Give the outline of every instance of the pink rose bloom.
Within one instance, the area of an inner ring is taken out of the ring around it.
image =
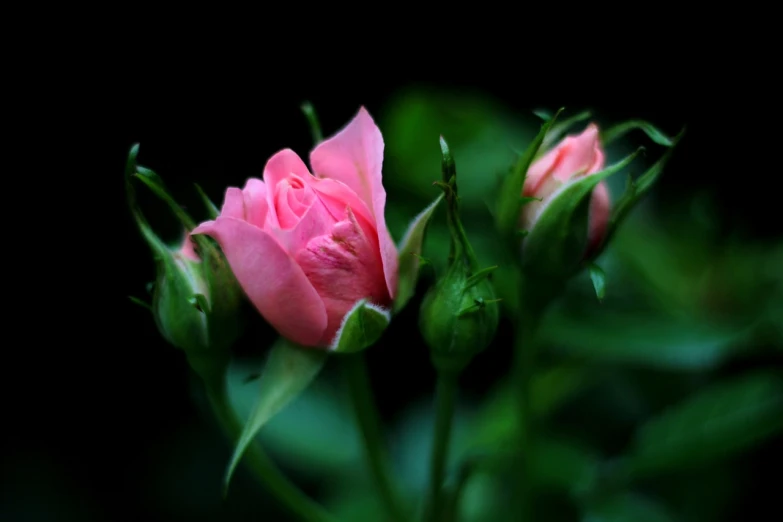
[[[580,134],[567,136],[557,145],[530,166],[524,184],[523,195],[544,198],[541,202],[531,202],[523,207],[522,226],[526,229],[530,230],[548,203],[560,188],[572,180],[601,171],[605,164],[605,154],[599,142],[598,127],[592,123]],[[610,213],[610,198],[608,188],[605,182],[601,180],[592,193],[589,210],[588,241],[587,253],[599,246],[605,237]]]
[[[310,154],[314,176],[296,153],[287,148],[271,156],[265,167],[262,180],[250,178],[242,190],[228,187],[220,216],[197,227],[192,233],[209,235],[219,243],[241,287],[265,319],[283,336],[294,342],[310,347],[327,347],[332,343],[344,317],[359,299],[366,299],[380,307],[388,307],[395,295],[397,282],[397,249],[385,224],[384,213],[386,195],[382,184],[383,138],[369,113],[362,107],[354,119],[333,137],[322,142]]]
[[[178,255],[187,259],[191,261],[197,262],[201,261],[195,251],[195,247],[192,238],[188,236],[186,229],[185,234],[185,238],[181,246],[178,251]]]

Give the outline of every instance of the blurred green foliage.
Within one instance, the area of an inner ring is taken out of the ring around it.
[[[688,205],[662,198],[663,213],[647,201],[634,210],[597,263],[605,274],[605,296],[599,304],[588,271],[570,281],[563,296],[541,320],[542,358],[532,384],[532,407],[543,430],[534,453],[538,519],[551,521],[636,522],[724,520],[749,491],[744,485],[756,479],[740,455],[783,432],[783,373],[768,363],[783,354],[783,244],[753,244],[714,229],[710,199],[696,194]],[[517,156],[540,129],[537,116],[516,112],[480,94],[414,90],[400,92],[376,117],[385,140],[384,183],[387,190],[387,224],[398,242],[412,219],[441,193],[432,183],[440,178],[440,134],[448,140],[459,176],[463,222],[482,266],[500,265],[493,278],[508,321],[515,319],[518,277],[493,228],[494,195]],[[346,392],[327,364],[326,370],[307,390],[261,427],[258,439],[288,473],[307,486],[341,521],[376,521],[382,508],[372,488]],[[190,520],[249,519],[275,504],[240,468],[226,505],[217,496],[231,450],[218,433],[185,425],[158,452],[135,464],[151,477],[136,501],[156,506],[163,516]],[[503,452],[518,435],[508,376],[499,373],[492,391],[481,397],[463,397],[457,408],[448,472],[450,485],[462,484],[459,522],[510,521],[508,467]],[[434,418],[430,397],[424,397],[386,425],[396,478],[409,506],[417,508],[425,485]],[[230,394],[238,414],[247,419],[257,399],[262,359],[237,358],[229,368]],[[423,268],[418,294],[445,270],[449,238],[442,204],[429,224],[422,256],[432,264]],[[72,500],[84,496],[53,463],[39,463],[49,480],[40,487],[68,492],[60,499],[59,519],[103,519]],[[631,153],[639,144],[631,134],[607,147],[610,164]],[[509,352],[513,340],[499,335],[484,357],[498,357]],[[417,329],[415,312],[398,316],[388,329],[403,331]],[[608,179],[614,198],[623,192],[626,172]],[[648,142],[648,165],[660,156],[661,148]],[[14,504],[8,503],[0,518],[14,519]],[[561,121],[577,115],[580,108],[567,108]],[[599,125],[616,123],[596,116]],[[574,133],[589,121],[575,122]],[[636,167],[626,173],[636,175],[644,169]]]
[[[534,458],[541,520],[632,521],[719,520],[744,491],[731,487],[745,480],[734,456],[783,431],[783,378],[778,368],[764,368],[764,358],[783,349],[783,245],[751,245],[713,231],[704,200],[697,198],[689,209],[661,215],[644,203],[634,211],[598,262],[605,273],[605,298],[599,304],[588,271],[570,281],[564,295],[542,319],[543,361],[533,383],[533,408],[544,428]],[[387,223],[398,241],[409,221],[436,197],[440,164],[439,135],[446,137],[456,160],[465,226],[482,263],[502,265],[494,280],[499,294],[507,293],[506,314],[514,314],[514,274],[493,230],[492,197],[518,152],[537,133],[540,122],[533,115],[519,114],[478,95],[409,90],[391,101],[378,120],[386,141],[384,180],[388,192]],[[260,431],[260,441],[282,461],[311,480],[323,481],[327,505],[346,521],[375,520],[379,508],[362,463],[361,450],[343,392],[326,374]],[[499,374],[495,390],[476,404],[465,401],[458,407],[449,470],[452,482],[464,481],[459,510],[463,521],[510,520],[505,504],[510,499],[501,452],[516,435],[510,384]],[[415,507],[425,483],[433,417],[429,398],[388,427],[395,469],[408,502]],[[438,274],[443,272],[448,236],[441,208],[429,227],[423,254]],[[239,362],[232,370],[232,394],[240,412],[248,413],[256,387],[245,378],[259,371],[260,362]],[[609,148],[610,161],[616,161],[638,144],[620,141]],[[615,197],[622,191],[622,173],[609,181]],[[729,364],[741,362],[739,375],[725,374]],[[499,350],[510,350],[511,339],[498,337]],[[430,274],[419,286],[433,282]],[[414,327],[395,323],[392,328]]]

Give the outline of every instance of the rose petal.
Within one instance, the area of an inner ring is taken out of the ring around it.
[[[397,273],[397,249],[386,226],[384,214],[386,195],[382,182],[382,169],[384,142],[380,130],[363,106],[352,121],[344,128],[332,137],[319,144],[311,153],[310,160],[314,171],[318,176],[332,179],[342,182],[354,191],[367,205],[374,217],[387,288],[391,296],[396,295]]]
[[[256,178],[249,178],[242,191],[245,210],[245,220],[251,224],[259,228],[263,228],[268,213],[267,188],[264,182]]]
[[[229,187],[226,191],[224,198],[224,202],[222,207],[220,216],[225,217],[230,217],[245,220],[245,214],[244,197],[241,190],[235,187]]]
[[[201,224],[192,232],[211,236],[219,243],[237,280],[248,297],[265,319],[283,336],[294,342],[307,346],[318,346],[327,325],[327,318],[324,304],[302,270],[268,233],[244,221],[235,218],[219,216],[217,220]]]
[[[341,182],[326,178],[314,178],[313,186],[321,201],[333,217],[336,222],[346,220],[346,210],[350,208],[366,237],[368,241],[377,253],[377,261],[381,267],[383,262],[381,255],[377,230],[375,221],[367,207],[354,191]]]
[[[345,208],[350,207],[356,216],[366,221],[371,224],[374,232],[376,224],[375,220],[371,211],[362,199],[351,189],[343,183],[334,179],[324,178],[313,178],[312,186],[328,210],[333,214],[337,221],[342,221],[345,217]]]
[[[561,145],[563,152],[562,157],[554,169],[551,175],[562,181],[567,181],[576,175],[596,172],[592,170],[597,164],[596,150],[600,150],[598,144],[598,127],[594,124],[590,124],[582,133],[576,136],[570,136],[564,139]]]
[[[296,224],[292,228],[284,229],[268,225],[265,230],[276,238],[281,246],[292,256],[296,256],[296,253],[305,248],[310,239],[317,236],[328,234],[333,226],[338,220],[334,218],[321,201],[316,197],[313,203],[304,213]]]
[[[610,212],[611,202],[608,187],[605,181],[601,181],[592,192],[589,211],[588,254],[599,246],[602,242],[605,236],[610,216]]]
[[[549,176],[561,159],[563,152],[562,147],[557,146],[549,151],[531,165],[525,178],[523,193],[524,196],[531,196],[538,193],[541,186],[549,177]]]
[[[195,251],[195,248],[193,240],[187,232],[186,229],[184,240],[179,252],[182,256],[192,261],[201,261]]]
[[[553,179],[562,182],[568,181],[576,175],[594,173],[604,168],[604,155],[598,140],[598,127],[594,124],[590,124],[581,134],[564,138],[561,142],[531,165],[526,176],[523,192],[524,196],[542,196],[542,187],[549,181]]]
[[[594,144],[594,161],[592,165],[588,169],[587,173],[590,174],[603,170],[605,166],[605,154],[601,145],[597,138]]]
[[[348,219],[335,224],[330,234],[313,238],[297,256],[298,263],[324,302],[328,319],[328,325],[321,340],[324,345],[330,344],[345,315],[359,299],[366,298],[372,303],[382,306],[387,306],[391,300],[388,293],[382,268],[378,263],[376,251],[364,235],[353,214],[348,210]]]
[[[268,208],[271,210],[268,214],[267,219],[267,224],[277,227],[281,227],[275,210],[275,203],[274,199],[276,195],[277,185],[292,174],[294,174],[305,180],[313,177],[305,164],[297,154],[292,149],[283,149],[272,156],[268,161],[264,169],[263,177],[264,181],[268,188],[267,193]]]
[[[290,178],[279,182],[275,188],[274,205],[275,214],[282,229],[290,229],[296,226],[313,203],[316,197],[312,188],[300,182],[295,186],[290,182]]]

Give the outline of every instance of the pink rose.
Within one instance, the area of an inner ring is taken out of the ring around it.
[[[601,171],[605,164],[605,154],[599,142],[598,127],[591,123],[581,134],[568,136],[530,166],[524,183],[523,196],[532,196],[544,199],[540,202],[531,202],[523,207],[522,227],[530,230],[545,207],[560,188],[572,180]],[[608,224],[610,211],[610,197],[606,183],[602,180],[593,191],[590,203],[587,254],[603,242]]]
[[[369,113],[362,107],[354,119],[333,137],[320,143],[309,156],[314,176],[296,153],[287,148],[271,156],[265,167],[262,180],[250,178],[243,189],[228,187],[220,216],[197,227],[192,233],[209,235],[219,243],[241,287],[265,319],[284,337],[305,346],[326,347],[331,344],[346,314],[358,300],[365,299],[382,307],[389,307],[395,295],[397,282],[397,249],[385,224],[384,213],[386,194],[382,184],[383,138]]]
[[[193,239],[188,236],[186,230],[185,232],[186,236],[181,246],[178,251],[178,253],[181,257],[197,262],[201,261],[198,255],[196,254]]]

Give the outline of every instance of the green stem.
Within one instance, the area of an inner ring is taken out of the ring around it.
[[[453,486],[443,502],[443,506],[441,512],[441,520],[444,522],[456,522],[459,511],[459,503],[461,496],[469,481],[478,473],[497,473],[506,468],[509,461],[516,453],[511,454],[499,453],[491,454],[479,454],[464,458],[457,471]]]
[[[533,496],[531,474],[530,458],[533,446],[533,435],[534,430],[530,397],[531,393],[531,380],[535,358],[534,347],[532,341],[531,329],[526,324],[530,317],[525,317],[522,324],[517,327],[515,342],[514,359],[514,381],[518,387],[515,394],[517,401],[517,417],[519,424],[519,434],[518,438],[520,462],[518,468],[519,472],[517,497],[520,509],[519,520],[523,522],[530,522],[533,518]]]
[[[430,481],[426,507],[424,513],[425,520],[435,522],[439,519],[442,508],[442,492],[452,424],[457,392],[457,374],[450,372],[439,371],[438,376],[435,400],[436,416],[430,467]]]
[[[301,491],[277,468],[257,443],[252,443],[247,449],[243,459],[255,473],[258,478],[283,505],[302,522],[335,522],[335,519],[320,506]],[[236,442],[239,438],[242,431],[242,424],[230,404],[226,387],[225,379],[220,382],[208,387],[207,392],[209,401],[215,415],[221,426],[232,442]]]
[[[520,300],[522,312],[521,319],[516,328],[515,339],[513,369],[516,386],[517,414],[519,425],[518,449],[520,462],[518,468],[519,472],[517,496],[520,510],[518,519],[524,522],[530,522],[534,515],[534,481],[531,463],[531,455],[535,448],[537,428],[535,417],[531,407],[531,383],[535,370],[537,355],[536,336],[538,324],[553,295],[557,295],[550,287],[543,293],[537,292],[535,288],[527,287],[529,280],[523,280],[523,287]]]
[[[472,466],[464,466],[460,468],[453,488],[449,495],[443,502],[442,515],[443,522],[453,522],[457,520],[460,498],[469,480],[472,476],[474,470]]]
[[[357,423],[363,439],[365,454],[367,460],[380,497],[392,519],[398,522],[406,521],[407,517],[391,481],[380,425],[380,420],[375,406],[365,361],[362,353],[345,355],[345,370],[351,398]]]

